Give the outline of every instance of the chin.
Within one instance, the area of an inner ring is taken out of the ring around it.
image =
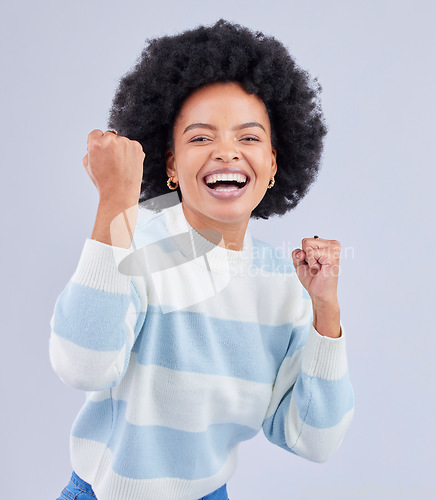
[[[224,207],[211,211],[210,209],[206,215],[214,220],[219,221],[225,223],[229,223],[241,221],[242,222],[251,216],[252,210],[246,209],[239,209],[235,207]]]
[[[227,201],[211,199],[206,199],[198,200],[194,203],[187,203],[185,198],[185,207],[192,213],[197,213],[197,217],[205,217],[219,223],[228,224],[235,224],[239,223],[243,224],[250,218],[252,211],[255,208],[245,200],[237,200]]]

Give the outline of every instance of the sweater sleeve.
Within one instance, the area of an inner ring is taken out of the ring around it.
[[[130,357],[130,352],[142,326],[147,305],[145,294],[139,294],[131,276],[121,273],[118,269],[119,263],[133,250],[113,246],[88,238],[85,242],[76,270],[67,285],[57,298],[50,324],[49,354],[52,367],[63,382],[69,386],[86,391],[96,391],[117,385],[126,371]]]
[[[284,449],[314,462],[325,462],[339,447],[350,424],[354,413],[354,393],[349,377],[345,345],[345,331],[341,321],[341,336],[337,338],[330,338],[319,334],[313,326],[312,302],[305,299],[305,317],[310,319],[292,329],[291,340],[285,357],[280,366],[273,388],[272,395],[266,416],[262,426],[263,431],[268,440]]]

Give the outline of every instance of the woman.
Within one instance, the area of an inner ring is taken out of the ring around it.
[[[92,237],[86,240],[76,271],[57,300],[51,322],[50,355],[53,368],[67,385],[86,391],[88,397],[71,430],[72,479],[59,498],[114,500],[163,499],[227,499],[226,483],[235,471],[237,445],[262,431],[272,443],[312,461],[324,461],[337,449],[353,417],[354,397],[348,374],[344,335],[337,296],[340,243],[335,240],[304,237],[301,248],[292,251],[292,263],[267,244],[252,237],[247,228],[249,219],[281,215],[295,207],[317,175],[325,128],[317,97],[319,89],[295,63],[279,41],[222,20],[213,25],[150,41],[135,68],[121,80],[111,111],[108,131],[95,130],[89,134],[84,166],[99,191],[100,201]],[[157,213],[144,223],[139,216],[138,202],[147,202]]]

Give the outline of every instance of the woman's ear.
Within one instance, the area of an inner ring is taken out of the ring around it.
[[[175,162],[175,157],[174,153],[171,149],[167,149],[165,153],[166,172],[168,176],[169,177],[174,176],[176,175]]]
[[[272,150],[272,157],[271,172],[271,176],[275,176],[275,175],[277,171],[277,152],[276,148],[273,147]]]

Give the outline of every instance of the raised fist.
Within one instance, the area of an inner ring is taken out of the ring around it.
[[[87,153],[81,162],[100,194],[100,199],[119,199],[139,200],[145,154],[140,143],[122,136],[118,136],[115,131],[109,131],[103,132],[97,128],[88,135],[87,146]]]

